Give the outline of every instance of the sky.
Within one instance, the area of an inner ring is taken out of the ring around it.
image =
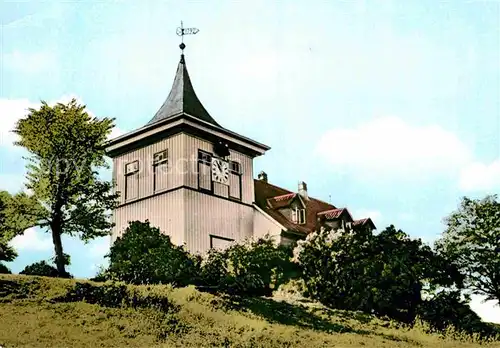
[[[36,106],[43,100],[53,103],[75,97],[98,117],[116,118],[115,135],[134,130],[149,121],[168,95],[179,59],[179,37],[174,33],[182,20],[185,26],[201,29],[196,35],[186,37],[186,63],[197,95],[211,115],[224,127],[271,146],[271,150],[254,161],[254,172],[265,171],[271,183],[295,191],[299,180],[308,183],[309,195],[349,209],[355,218],[372,217],[379,231],[391,223],[413,236],[432,244],[444,229],[442,219],[456,208],[462,196],[477,198],[498,193],[500,184],[500,1],[322,1],[219,1],[210,3],[171,1],[0,2],[0,189],[14,193],[23,189],[25,166],[22,150],[13,146],[14,136],[10,131],[17,120],[25,115],[28,107]],[[69,271],[77,277],[92,277],[105,262],[104,256],[109,248],[109,238],[101,238],[85,244],[74,238],[64,238],[64,247],[72,261]],[[53,257],[50,234],[31,228],[12,242],[20,256],[8,266],[16,273],[32,262]],[[484,303],[475,296],[471,305],[485,320],[500,322],[500,308],[492,302]]]

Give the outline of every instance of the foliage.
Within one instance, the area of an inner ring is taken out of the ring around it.
[[[488,300],[500,301],[500,204],[497,200],[497,196],[493,195],[480,199],[473,200],[466,197],[462,198],[459,208],[448,216],[445,220],[446,228],[441,239],[436,243],[438,249],[460,268],[466,276],[466,285],[473,293],[486,296]]]
[[[11,272],[9,268],[5,265],[2,263],[0,263],[0,274],[11,274]]]
[[[418,307],[422,302],[422,291],[426,288],[431,291],[439,286],[461,285],[461,274],[443,258],[436,254],[419,240],[412,239],[402,231],[391,225],[378,235],[363,231],[352,232],[340,230],[336,232],[325,229],[308,237],[305,242],[301,242],[295,252],[301,265],[308,292],[323,303],[335,308],[356,310],[388,316],[401,321],[410,323],[414,321]]]
[[[134,284],[171,284],[175,286],[184,286],[191,283],[199,271],[199,260],[189,254],[183,247],[174,245],[171,241],[169,236],[161,233],[159,229],[151,226],[149,221],[144,222],[134,221],[129,224],[123,235],[115,241],[108,255],[110,262],[108,273],[110,278]]]
[[[8,242],[0,241],[0,261],[5,261],[9,262],[14,260],[17,256],[17,254],[13,247],[12,247],[6,243]]]
[[[316,303],[293,304],[268,298],[254,297],[244,298],[214,295],[197,291],[192,287],[173,289],[165,285],[142,286],[126,285],[127,298],[149,296],[170,303],[166,312],[154,305],[131,307],[126,300],[122,306],[115,306],[112,300],[99,301],[105,303],[112,302],[112,306],[102,305],[94,300],[79,300],[68,296],[78,287],[88,294],[120,292],[121,284],[96,284],[91,282],[52,278],[9,275],[0,277],[0,345],[8,347],[27,347],[52,346],[91,347],[95,346],[116,347],[130,346],[135,347],[287,347],[375,347],[394,348],[398,347],[487,348],[499,348],[500,344],[466,335],[451,338],[445,334],[429,333],[416,326],[409,328],[373,316],[351,311],[332,310]],[[92,290],[103,285],[109,290]]]
[[[105,267],[101,265],[98,270],[95,276],[89,280],[96,282],[104,282],[111,278],[109,275],[108,271]]]
[[[215,287],[219,290],[234,294],[268,295],[282,283],[295,269],[290,259],[292,251],[285,247],[277,245],[271,238],[266,237],[255,240],[250,240],[244,243],[233,244],[224,250],[210,250],[206,259],[202,265],[202,281],[204,285]]]
[[[23,271],[20,272],[20,274],[27,275],[45,276],[50,277],[59,277],[59,276],[67,278],[73,277],[68,273],[61,275],[56,268],[47,263],[47,262],[43,260],[32,264],[25,267]]]
[[[16,251],[8,244],[15,236],[22,233],[36,222],[36,218],[33,217],[40,208],[37,204],[32,204],[29,197],[24,193],[19,193],[13,196],[6,191],[0,191],[0,261],[13,261],[17,255]],[[26,211],[23,206],[28,206],[31,208]]]
[[[100,120],[88,114],[85,110],[85,106],[80,105],[73,99],[67,105],[60,103],[52,107],[43,101],[40,109],[29,109],[29,114],[17,122],[14,132],[19,135],[20,140],[15,144],[26,149],[29,153],[27,169],[28,173],[26,187],[33,193],[29,196],[25,194],[17,200],[17,209],[12,213],[28,212],[38,227],[50,229],[54,243],[57,268],[60,274],[65,274],[66,259],[63,252],[61,237],[63,233],[73,236],[77,235],[84,241],[108,234],[112,225],[109,219],[109,211],[115,207],[117,194],[112,193],[112,183],[100,180],[98,176],[98,169],[107,167],[104,157],[104,144],[113,127],[113,120],[106,118]]]
[[[472,310],[467,303],[470,299],[463,300],[459,291],[450,291],[446,290],[438,293],[430,299],[425,301],[419,306],[418,313],[419,317],[430,325],[431,329],[438,332],[442,332],[451,326],[460,331],[472,334],[477,333],[484,337],[499,335],[500,329],[496,328],[490,324],[482,322],[481,318]]]

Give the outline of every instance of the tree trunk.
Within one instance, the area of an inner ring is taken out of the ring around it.
[[[55,261],[56,265],[59,275],[63,277],[66,276],[65,265],[65,258],[63,252],[62,242],[61,237],[61,231],[60,226],[56,226],[54,223],[51,227],[52,233],[52,237],[54,246],[55,254]]]

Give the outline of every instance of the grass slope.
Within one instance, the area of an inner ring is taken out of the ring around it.
[[[127,292],[132,299],[127,306],[113,307],[114,298],[100,305],[89,296],[82,301],[76,295],[68,296],[78,283],[99,288],[103,284],[84,281],[12,275],[0,275],[0,346],[7,347],[267,347],[460,347],[500,347],[500,343],[479,343],[470,338],[454,339],[424,332],[422,327],[400,328],[394,323],[363,314],[344,311],[335,311],[313,303],[292,303],[265,298],[238,298],[222,297],[198,291],[192,287],[173,289],[168,286],[126,286]],[[154,305],[142,305],[139,303],[161,303],[163,307]]]

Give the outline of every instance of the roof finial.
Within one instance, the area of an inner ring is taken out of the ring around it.
[[[176,32],[178,36],[181,36],[181,43],[179,46],[181,50],[181,61],[184,61],[184,50],[186,46],[183,41],[184,34],[185,35],[193,35],[199,32],[199,29],[195,28],[185,28],[183,27],[183,23],[181,20],[181,26],[177,28]]]

